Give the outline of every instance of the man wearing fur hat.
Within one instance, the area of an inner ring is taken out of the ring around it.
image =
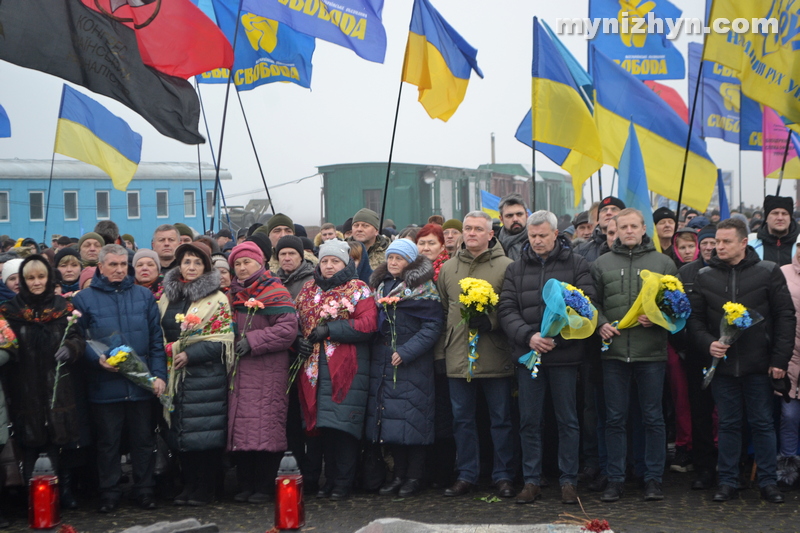
[[[378,213],[367,208],[363,208],[356,213],[352,220],[352,236],[346,240],[354,240],[363,243],[367,249],[370,266],[373,270],[385,261],[385,252],[391,241],[385,236],[380,234],[379,228],[380,220]]]
[[[754,248],[760,259],[774,262],[781,266],[790,264],[795,253],[797,236],[800,232],[800,227],[792,217],[792,213],[794,209],[794,200],[790,197],[783,197],[768,195],[764,201],[764,212],[766,216],[766,224],[761,226],[754,237],[750,237],[748,244]]]

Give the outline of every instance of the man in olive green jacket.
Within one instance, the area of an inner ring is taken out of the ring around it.
[[[664,498],[661,484],[666,458],[666,435],[662,409],[662,394],[667,357],[667,331],[649,321],[646,315],[639,315],[637,327],[618,330],[615,325],[630,309],[642,287],[641,272],[647,270],[660,274],[676,275],[677,270],[673,261],[665,255],[658,252],[647,234],[644,218],[640,211],[628,208],[619,212],[615,218],[617,225],[617,237],[609,253],[604,254],[593,263],[591,270],[596,289],[596,305],[599,312],[598,330],[602,339],[613,342],[602,355],[602,363],[607,416],[606,431],[608,485],[600,500],[608,502],[616,501],[622,496],[626,469],[627,438],[626,431],[631,382],[635,379],[645,432],[645,500],[660,500]]]
[[[479,474],[479,453],[476,420],[476,399],[478,385],[482,388],[487,401],[491,424],[491,432],[494,449],[494,465],[492,479],[502,497],[512,498],[515,494],[511,481],[514,477],[512,465],[514,447],[513,443],[511,417],[511,388],[514,371],[510,348],[493,312],[471,319],[468,324],[461,322],[460,281],[468,277],[481,279],[489,282],[499,296],[501,291],[506,269],[513,261],[506,257],[502,247],[493,235],[491,218],[481,210],[466,214],[463,225],[463,246],[441,268],[437,284],[446,316],[446,328],[437,346],[437,359],[445,358],[454,420],[453,427],[456,444],[458,478],[454,485],[445,491],[445,496],[458,496],[468,493],[477,482]],[[478,330],[477,358],[469,375],[469,329]]]

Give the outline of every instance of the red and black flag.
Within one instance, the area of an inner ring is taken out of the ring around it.
[[[102,14],[89,9],[78,0],[0,0],[0,59],[23,67],[41,71],[64,79],[121,102],[150,122],[160,133],[188,144],[199,144],[205,141],[198,131],[200,107],[196,92],[185,79],[166,75],[144,64],[138,48],[135,30]]]
[[[81,0],[83,4],[135,30],[143,62],[165,74],[186,79],[218,68],[231,69],[234,57],[231,44],[216,24],[190,0]]]

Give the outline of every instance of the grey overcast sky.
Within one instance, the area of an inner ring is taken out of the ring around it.
[[[273,83],[241,94],[276,210],[287,213],[298,223],[319,224],[321,178],[315,177],[294,185],[278,185],[316,174],[316,166],[352,162],[387,161],[413,0],[386,0],[383,15],[388,43],[384,65],[362,60],[349,50],[318,39],[313,61],[312,90],[307,90],[293,84]],[[490,161],[490,135],[496,134],[496,158],[498,163],[531,163],[531,150],[513,138],[517,126],[530,106],[532,42],[532,17],[537,14],[553,27],[557,18],[588,16],[588,0],[561,0],[555,3],[538,0],[431,0],[437,9],[468,42],[478,49],[478,62],[486,78],[472,77],[464,102],[448,123],[430,119],[417,100],[417,88],[404,83],[393,161],[473,168]],[[0,102],[10,115],[13,137],[0,140],[0,158],[51,158],[62,80],[0,61]],[[234,180],[223,184],[229,205],[243,205],[250,199],[265,196],[238,102],[233,94],[229,106],[221,166],[230,170]],[[80,89],[129,122],[132,128],[144,136],[142,161],[197,161],[197,149],[160,135],[143,119],[118,102]],[[760,203],[763,185],[760,153],[742,153],[745,204]],[[201,85],[215,153],[218,149],[225,85]],[[720,168],[733,171],[738,183],[739,155],[735,145],[709,138],[709,153]],[[588,42],[581,36],[561,36],[568,49],[585,65]],[[699,0],[673,0],[686,17],[703,17],[703,3]],[[699,36],[682,36],[675,42],[685,59],[688,42],[701,40]],[[687,100],[687,80],[666,81]],[[537,169],[561,170],[537,153]],[[613,168],[606,166],[603,171],[606,195],[611,184]],[[199,147],[203,162],[212,162],[209,143]],[[730,205],[739,204],[738,185]],[[793,194],[794,187],[783,187],[784,194]],[[775,182],[770,182],[767,193],[775,191]],[[584,198],[590,197],[587,185]]]

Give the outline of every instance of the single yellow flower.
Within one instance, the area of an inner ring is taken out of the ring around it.
[[[180,324],[181,322],[182,324],[185,319],[185,315],[181,313],[179,313],[175,315],[175,322]]]

